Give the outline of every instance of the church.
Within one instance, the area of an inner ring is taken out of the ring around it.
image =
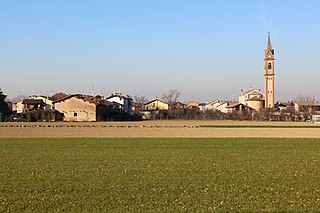
[[[275,61],[274,54],[274,50],[272,47],[271,41],[270,34],[268,36],[268,40],[266,48],[264,52],[264,85],[265,89],[263,94],[260,90],[253,89],[250,85],[250,90],[246,92],[241,92],[240,96],[239,97],[239,103],[250,108],[248,109],[252,109],[258,111],[262,109],[263,108],[274,108],[275,101],[274,98],[275,98],[274,93],[274,59]]]

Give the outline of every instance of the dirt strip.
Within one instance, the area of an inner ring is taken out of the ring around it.
[[[320,123],[314,123],[312,124],[308,122],[275,122],[253,121],[224,121],[202,120],[152,120],[150,121],[124,122],[4,122],[0,123],[0,128],[3,127],[178,127],[201,126],[229,126],[227,125],[234,126],[300,126],[307,126],[305,127],[314,126],[319,126],[320,128]]]
[[[283,123],[286,126],[299,126],[299,128],[274,128],[270,127],[266,128],[229,128],[225,127],[221,128],[200,128],[200,125],[225,125],[229,124],[236,125],[265,125],[270,124],[279,126],[282,123],[255,122],[220,122],[178,121],[174,122],[170,121],[165,121],[153,122],[116,122],[94,123],[0,123],[0,138],[88,138],[148,138],[244,138],[320,138],[320,128],[307,128],[307,126],[313,124],[301,123]],[[306,128],[301,128],[301,125],[306,125]]]

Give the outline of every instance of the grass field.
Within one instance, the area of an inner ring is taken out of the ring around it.
[[[0,141],[0,212],[11,212],[24,211],[30,212],[41,211],[71,211],[75,212],[86,211],[145,212],[185,212],[230,211],[234,210],[243,211],[282,211],[315,212],[320,210],[320,139],[258,139],[250,138],[234,139],[230,138],[220,139],[172,139],[144,139],[140,138],[104,139],[58,139],[2,139]]]

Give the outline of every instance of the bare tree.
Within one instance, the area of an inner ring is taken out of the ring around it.
[[[299,95],[295,100],[295,102],[302,103],[314,103],[315,101],[315,97],[307,96]]]
[[[135,95],[134,97],[134,101],[137,105],[139,110],[142,110],[144,105],[144,104],[148,102],[148,99],[144,96],[139,96]]]
[[[19,95],[15,97],[10,100],[12,103],[16,103],[23,100],[28,98],[28,95]]]
[[[166,94],[165,92],[162,96],[162,99],[168,103],[170,107],[177,102],[181,94],[181,92],[175,89],[170,89]]]
[[[295,100],[295,102],[300,104],[301,109],[300,110],[307,112],[308,110],[311,114],[313,110],[313,106],[316,101],[316,97],[308,96],[299,95]]]
[[[310,122],[312,119],[312,115],[315,113],[316,109],[315,103],[316,101],[316,97],[306,96],[299,95],[295,100],[299,105],[300,116],[301,115],[306,120],[310,118]]]

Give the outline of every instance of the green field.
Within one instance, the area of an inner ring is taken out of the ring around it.
[[[248,211],[284,211],[311,212],[320,211],[320,139],[140,139],[0,139],[0,152],[1,156],[0,165],[0,212],[7,212],[25,211],[29,212],[42,211],[92,212],[101,211],[128,212],[167,212]]]

